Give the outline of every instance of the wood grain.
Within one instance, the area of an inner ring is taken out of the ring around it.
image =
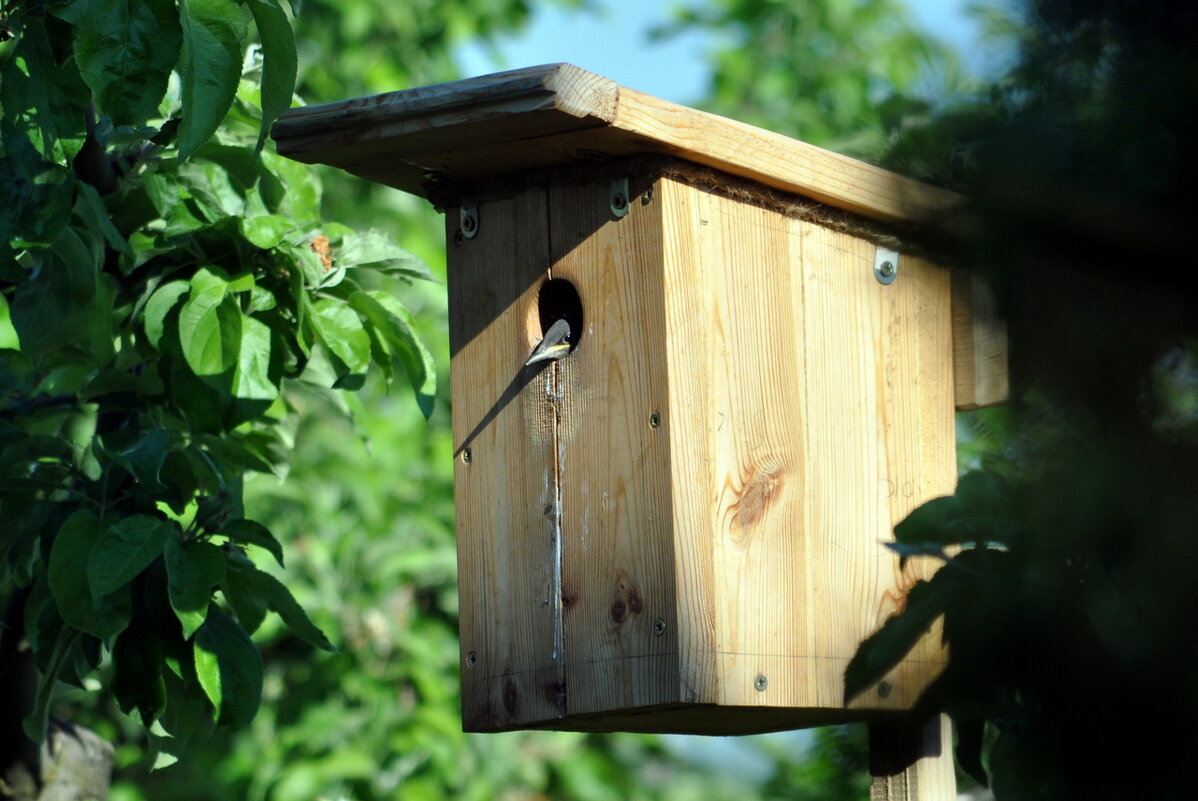
[[[655,98],[567,64],[552,64],[404,91],[292,110],[283,115],[272,130],[280,153],[304,162],[328,164],[418,194],[427,194],[430,176],[467,180],[592,158],[656,152],[673,155],[871,218],[893,222],[942,223],[960,207],[959,196],[779,134]]]
[[[915,577],[898,573],[898,560],[881,543],[892,538],[892,526],[920,502],[952,492],[955,482],[949,282],[945,270],[905,257],[898,281],[884,287],[873,276],[874,247],[863,240],[663,179],[658,190],[665,217],[665,263],[672,423],[671,434],[679,603],[686,698],[732,706],[762,705],[833,710],[843,707],[843,670],[859,643],[899,609]],[[907,708],[942,667],[945,656],[932,636],[899,669],[858,703],[861,709]]]
[[[585,184],[550,189],[550,223],[554,278],[570,280],[579,290],[585,313],[585,332],[574,354],[557,363],[563,395],[558,447],[562,497],[564,622],[569,716],[676,702],[678,658],[668,429],[651,421],[669,420],[660,228],[660,204],[633,202],[628,214],[615,220],[610,210],[610,185]]]
[[[533,189],[522,196],[490,204],[480,212],[479,234],[472,240],[457,236],[457,214],[448,215],[449,296],[451,308],[452,390],[454,399],[455,487],[459,574],[463,724],[467,731],[490,730],[560,717],[563,713],[564,660],[559,636],[560,590],[555,570],[560,533],[557,523],[552,404],[535,380],[522,385],[522,365],[531,349],[528,315],[548,266],[546,191]]]

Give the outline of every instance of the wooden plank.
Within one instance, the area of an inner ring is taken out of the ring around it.
[[[572,716],[679,701],[668,428],[657,423],[669,419],[661,262],[661,204],[633,201],[625,217],[612,217],[609,184],[583,184],[549,189],[552,277],[570,281],[581,295],[585,327],[575,352],[554,365],[561,401],[558,447],[562,510],[564,627],[568,715]]]
[[[560,591],[558,586],[552,407],[520,368],[536,340],[529,319],[530,308],[535,316],[537,286],[548,270],[545,190],[531,190],[518,197],[489,204],[480,211],[478,237],[466,240],[457,234],[457,213],[448,215],[451,328],[455,496],[458,542],[463,722],[465,730],[476,731],[529,724],[561,716],[563,672],[560,645]]]
[[[688,539],[687,586],[712,581],[708,597],[692,591],[693,602],[710,606],[686,610],[697,634],[688,657],[699,659],[691,687],[699,699],[731,707],[811,706],[811,679],[823,670],[813,660],[811,620],[803,604],[814,595],[810,542],[799,519],[813,489],[812,474],[804,469],[804,443],[809,423],[801,388],[804,383],[802,278],[793,270],[796,243],[789,236],[791,221],[778,213],[672,181],[663,181],[663,203],[668,203],[667,241],[690,243],[669,259],[667,273],[672,357],[689,350],[694,354],[671,371],[672,407],[677,407],[672,435],[678,460],[675,487],[696,486],[685,498],[685,517],[679,514],[678,537]]]
[[[894,222],[938,223],[961,206],[959,196],[806,143],[631,90],[568,64],[554,64],[290,111],[275,124],[273,133],[280,153],[304,162],[329,164],[422,195],[431,172],[464,181],[577,159],[587,151],[610,155],[663,152],[872,218]]]
[[[952,411],[950,297],[947,272],[905,255],[900,260],[900,272],[894,283],[883,285],[874,276],[875,245],[849,235],[801,222],[795,230],[803,245],[800,268],[804,277],[803,298],[806,316],[804,357],[807,424],[805,470],[818,478],[817,490],[807,499],[802,525],[811,542],[812,571],[820,578],[819,592],[804,607],[812,620],[814,652],[825,661],[816,702],[823,707],[843,704],[843,670],[860,643],[900,608],[918,573],[899,573],[897,557],[882,545],[893,538],[893,526],[923,501],[951,493],[955,485],[955,434]],[[927,637],[886,679],[856,701],[854,709],[908,709],[942,669],[945,657],[935,637]]]
[[[1006,403],[1009,395],[1007,333],[1005,321],[998,317],[995,300],[992,292],[983,279],[974,273],[958,270],[952,276],[955,405],[958,410],[968,410]]]
[[[869,724],[870,743],[871,801],[953,801],[957,796],[952,744],[951,721],[945,714],[926,721],[914,721],[905,718],[892,721],[879,721]]]
[[[843,670],[860,642],[898,609],[916,576],[899,574],[896,557],[880,544],[891,537],[892,526],[923,500],[951,493],[955,480],[951,379],[950,299],[947,272],[913,259],[904,259],[900,279],[885,287],[873,276],[874,246],[857,238],[667,180],[660,182],[665,214],[667,326],[672,341],[669,355],[680,628],[686,698],[736,707],[768,706],[837,709],[843,706]],[[932,637],[858,707],[880,709],[908,707],[943,666],[944,655]]]

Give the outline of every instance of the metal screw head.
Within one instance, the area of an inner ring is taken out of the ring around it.
[[[878,684],[878,696],[883,699],[889,697],[893,688],[890,682],[883,681]]]
[[[759,692],[762,692],[766,690],[768,685],[768,679],[762,674],[758,674],[755,679],[754,684],[755,689]]]
[[[466,660],[466,664],[468,668],[474,668],[477,663],[477,655],[475,651],[470,651],[467,656]]]
[[[472,460],[472,451],[468,448],[464,448],[461,453],[461,459],[464,464],[470,464]]]
[[[641,201],[642,205],[648,205],[652,202],[654,194],[652,186],[643,192],[641,196]]]
[[[649,422],[650,428],[655,429],[659,428],[661,424],[661,417],[659,411],[653,411],[649,417]]]
[[[665,633],[666,629],[666,624],[664,619],[659,618],[654,621],[654,634],[657,636],[661,636]]]
[[[621,218],[628,214],[630,193],[627,178],[617,179],[612,181],[609,189],[609,204],[612,215],[616,218]]]
[[[460,210],[459,229],[465,238],[472,239],[477,235],[479,227],[478,214],[478,209],[476,203],[469,203],[461,206]]]
[[[874,275],[878,282],[885,285],[892,283],[897,277],[900,264],[900,253],[895,250],[880,247],[875,251],[874,264]]]

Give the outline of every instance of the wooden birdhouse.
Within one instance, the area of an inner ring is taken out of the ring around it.
[[[955,213],[957,197],[795,140],[638,93],[569,65],[553,65],[291,111],[274,127],[279,152],[301,161],[326,164],[427,197],[446,212],[464,725],[470,731],[540,728],[737,734],[840,722],[910,707],[947,659],[935,631],[886,678],[846,708],[842,674],[860,642],[900,609],[918,572],[884,546],[895,524],[924,501],[953,492],[956,480],[954,410],[1001,401],[1006,391],[1004,339],[976,301],[974,285],[917,254],[920,230]],[[571,326],[565,357],[524,365],[530,354],[559,318]]]

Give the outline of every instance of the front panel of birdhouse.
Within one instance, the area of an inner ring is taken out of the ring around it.
[[[868,230],[775,208],[704,183],[651,174],[629,176],[623,205],[620,180],[531,186],[506,197],[472,199],[447,213],[464,725],[473,732],[525,728],[743,733],[858,719],[873,710],[909,708],[947,658],[933,631],[895,671],[846,709],[842,672],[861,641],[901,608],[921,566],[902,572],[889,549],[893,525],[925,500],[953,492],[955,480],[951,291],[948,271],[903,253],[893,282],[882,284],[874,268],[878,249]],[[555,316],[572,314],[574,348],[568,357],[536,367],[521,367]]]

